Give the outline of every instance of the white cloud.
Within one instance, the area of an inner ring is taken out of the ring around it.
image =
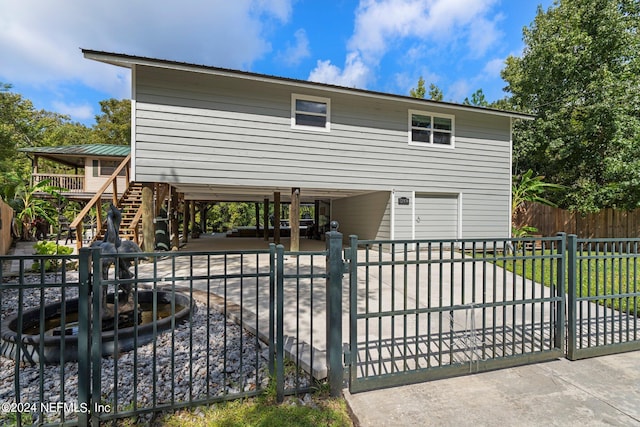
[[[477,89],[472,86],[472,83],[464,79],[459,79],[450,85],[446,95],[446,99],[458,100],[459,103],[465,98],[470,98],[472,93]]]
[[[412,62],[425,57],[434,52],[448,52],[460,45],[467,46],[465,52],[455,52],[459,57],[463,56],[474,57],[483,55],[499,38],[501,33],[496,24],[501,18],[488,19],[487,16],[498,0],[361,0],[355,14],[354,32],[347,45],[348,54],[343,69],[327,61],[318,61],[317,68],[310,73],[312,77],[323,76],[326,82],[338,84],[352,74],[353,58],[357,57],[359,69],[367,70],[366,78],[362,79],[365,83],[371,81],[374,71],[382,59],[392,50],[406,49],[405,58]],[[409,47],[406,42],[412,42]]]
[[[469,31],[482,22],[483,39],[495,39],[494,34],[498,34],[493,21],[488,21],[483,17],[498,0],[384,0],[380,1],[362,0],[356,12],[355,31],[349,43],[349,49],[363,52],[363,57],[374,62],[384,55],[396,40],[411,38],[418,39],[423,43],[436,42],[441,45],[451,44],[467,36],[470,40],[478,34]]]
[[[55,101],[54,100],[53,105],[56,109],[56,112],[63,114],[68,115],[72,117],[76,120],[88,120],[94,118],[95,114],[92,106],[88,104],[77,105],[73,104],[67,104],[63,102]]]
[[[332,84],[349,87],[361,88],[365,88],[371,77],[371,71],[367,65],[363,63],[357,53],[350,53],[347,58],[343,70],[332,64],[329,60],[323,61],[318,61],[315,69],[310,73],[309,78],[310,81]]]
[[[189,2],[158,2],[150,0],[114,0],[107,2],[89,2],[82,0],[40,1],[32,0],[16,1],[2,0],[2,12],[0,19],[0,50],[2,57],[1,80],[13,83],[48,84],[59,81],[77,81],[96,89],[111,93],[129,92],[128,72],[82,58],[79,48],[85,48],[221,66],[246,69],[272,49],[265,34],[270,23],[283,23],[291,17],[291,0],[233,0],[196,0]]]
[[[507,60],[504,58],[496,58],[487,62],[482,70],[484,75],[490,78],[499,77],[502,70],[505,68],[506,64],[505,61]]]
[[[304,59],[310,56],[309,43],[305,29],[299,29],[294,33],[295,41],[295,45],[287,44],[286,50],[278,54],[278,59],[288,65],[297,65]]]

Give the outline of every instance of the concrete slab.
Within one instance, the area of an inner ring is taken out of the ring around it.
[[[361,426],[549,426],[597,426],[606,425],[625,426],[640,425],[640,352],[626,353],[572,362],[565,359],[454,378],[354,394],[344,391],[347,402]]]

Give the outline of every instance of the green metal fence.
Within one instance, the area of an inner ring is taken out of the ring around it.
[[[640,239],[580,239],[571,234],[568,238],[568,334],[567,357],[572,360],[640,349],[640,324],[639,320],[640,284]]]
[[[53,330],[59,332],[75,326],[75,319],[73,313],[77,311],[80,285],[77,269],[79,258],[75,256],[33,256],[0,257],[0,341],[0,425],[23,425],[40,424],[55,420],[57,425],[77,425],[77,415],[70,412],[79,412],[85,408],[80,406],[83,397],[78,395],[78,380],[77,367],[70,363],[64,363],[70,353],[77,351],[79,341],[87,337],[89,326],[77,328],[75,338],[54,349],[48,345],[53,338],[45,334],[45,311],[36,310],[51,301],[59,302],[59,325],[54,325]],[[45,357],[52,362],[56,364],[45,363]],[[16,276],[7,277],[12,270]]]
[[[324,298],[326,252],[285,253],[283,246],[272,245],[268,250],[220,252],[147,253],[104,255],[97,250],[82,249],[78,257],[2,257],[2,264],[20,262],[18,274],[0,284],[1,328],[18,330],[14,342],[23,343],[15,348],[3,335],[1,365],[0,402],[9,404],[0,416],[0,424],[87,425],[128,417],[147,419],[154,413],[256,395],[264,392],[269,381],[276,381],[277,398],[312,391],[323,371],[314,362],[316,349],[323,347],[322,325],[313,325]],[[44,265],[46,261],[57,261],[57,272],[30,274],[32,259]],[[126,327],[114,321],[111,328],[104,326],[111,313],[143,320]],[[116,297],[118,289],[131,286],[133,305]],[[121,259],[129,265],[134,278],[127,279],[116,267]],[[60,325],[53,327],[45,320],[56,311],[60,316]],[[45,342],[49,339],[62,344],[62,349],[45,350]],[[50,303],[58,305],[55,309],[37,310]],[[31,312],[38,312],[35,321],[27,320]],[[48,334],[72,335],[63,340]],[[27,345],[33,336],[39,343]],[[26,322],[33,323],[27,331]]]
[[[541,238],[430,241],[370,241],[352,236],[343,256],[342,237],[335,224],[327,236],[327,251],[287,253],[281,245],[258,251],[149,253],[105,255],[96,250],[84,249],[76,256],[0,256],[0,335],[0,425],[94,425],[127,417],[138,417],[142,422],[158,412],[258,395],[274,380],[277,398],[313,390],[319,379],[328,379],[332,395],[339,395],[343,386],[343,350],[352,392],[452,376],[556,358],[565,355],[573,359],[640,348],[637,307],[640,240],[583,239],[562,236]],[[110,311],[134,318],[170,316],[143,325],[117,326],[103,334]],[[348,345],[343,349],[343,299],[348,302]],[[119,288],[134,290],[132,304],[116,297]],[[128,265],[133,279],[120,272],[120,259]],[[55,314],[60,319],[53,325],[47,318]]]
[[[557,358],[564,354],[564,236],[534,239],[421,241],[368,241],[352,236],[348,258],[350,262],[350,390],[354,392],[463,374]],[[550,286],[545,287],[526,277],[540,272],[551,279]]]

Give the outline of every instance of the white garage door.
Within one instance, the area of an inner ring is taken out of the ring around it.
[[[422,195],[416,194],[415,201],[415,239],[456,239],[458,236],[458,197],[454,196]]]

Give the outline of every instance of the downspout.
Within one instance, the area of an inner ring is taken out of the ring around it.
[[[509,167],[509,183],[508,192],[509,196],[508,201],[508,225],[507,236],[512,237],[512,200],[513,196],[512,192],[513,184],[513,124],[513,117],[510,117],[509,140]]]

